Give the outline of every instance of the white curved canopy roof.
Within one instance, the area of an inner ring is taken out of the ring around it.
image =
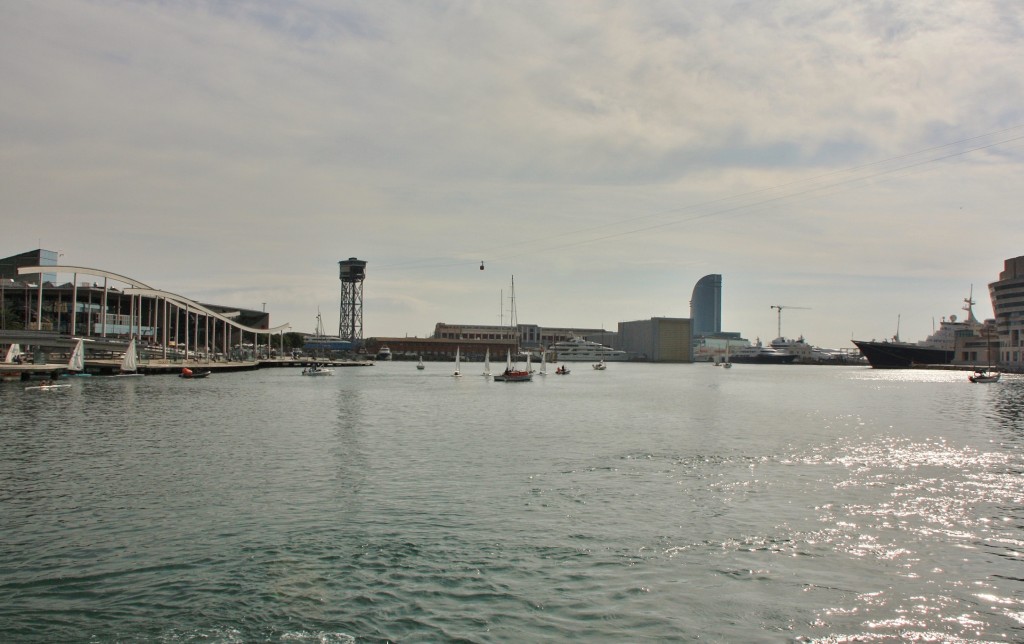
[[[224,314],[218,313],[188,298],[168,292],[152,288],[137,280],[111,272],[93,268],[76,266],[50,265],[52,266],[30,266],[18,268],[18,274],[51,273],[57,272],[70,273],[80,273],[108,278],[127,284],[133,287],[122,290],[124,294],[145,295],[164,298],[182,307],[186,306],[227,323],[238,329],[249,332],[269,334],[282,332],[290,328],[290,323],[267,329],[259,329],[240,324],[230,319]]]
[[[240,324],[230,319],[223,314],[211,310],[203,305],[182,296],[161,290],[146,288],[128,288],[122,292],[129,295],[145,295],[163,298],[182,307],[186,306],[191,309],[196,310],[227,323],[237,328],[248,332],[269,334],[281,332],[290,328],[290,323],[267,329],[260,329]]]
[[[55,265],[51,266],[31,266],[18,268],[18,274],[49,273],[55,272],[74,273],[81,273],[109,278],[133,286],[141,288],[150,288],[148,285],[134,279],[114,273],[93,268],[74,266],[68,266]]]

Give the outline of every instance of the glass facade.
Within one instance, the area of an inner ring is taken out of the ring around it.
[[[988,284],[1001,347],[1000,365],[1015,371],[1024,369],[1024,256],[1004,260],[1004,269],[1000,274],[998,281]]]
[[[722,276],[718,274],[710,274],[701,278],[694,287],[690,304],[690,315],[693,327],[692,331],[693,337],[697,337],[721,333],[721,302]]]

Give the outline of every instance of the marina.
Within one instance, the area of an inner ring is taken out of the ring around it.
[[[0,552],[0,621],[9,642],[132,641],[278,642],[429,641],[892,641],[1009,642],[1022,640],[1021,608],[1024,380],[1009,373],[993,385],[972,385],[962,372],[792,365],[736,365],[729,371],[698,364],[620,363],[512,386],[395,360],[310,380],[292,369],[260,369],[192,382],[173,377],[73,378],[59,391],[27,393],[19,383],[1,383],[0,469],[5,547]],[[515,415],[515,423],[481,423],[505,411]],[[478,374],[480,363],[462,364],[464,374]]]

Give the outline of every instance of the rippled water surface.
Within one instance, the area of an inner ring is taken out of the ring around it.
[[[1024,377],[972,386],[963,373],[814,367],[613,364],[603,373],[578,363],[570,376],[537,377],[534,383],[496,383],[477,375],[479,365],[463,363],[463,379],[452,378],[450,365],[398,363],[338,370],[332,378],[308,378],[289,368],[212,376],[195,382],[167,376],[74,379],[61,391],[25,391],[21,383],[0,384],[0,629],[5,641],[244,642],[663,640],[752,641],[1024,641]]]

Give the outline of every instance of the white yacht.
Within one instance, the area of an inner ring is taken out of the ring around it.
[[[737,351],[730,354],[729,362],[736,363],[761,364],[791,364],[797,359],[797,354],[789,354],[776,348],[763,346],[759,338],[754,345],[741,348]]]
[[[554,361],[561,362],[572,362],[576,361],[595,362],[601,361],[608,362],[628,361],[628,352],[611,348],[585,339],[581,337],[575,337],[555,344],[548,348],[554,355]]]

